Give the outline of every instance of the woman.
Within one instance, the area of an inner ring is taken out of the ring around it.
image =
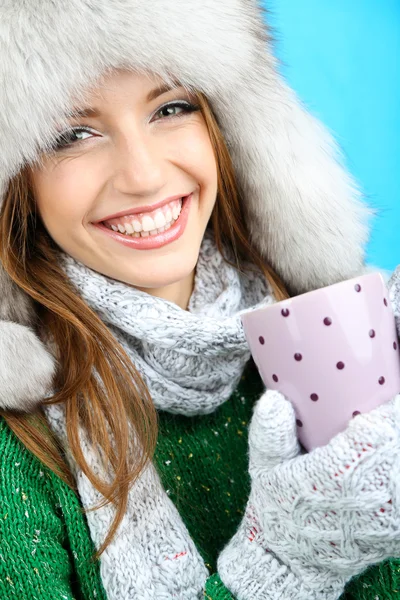
[[[0,109],[2,200],[0,219],[1,300],[0,365],[2,504],[0,577],[2,598],[141,598],[301,598],[355,598],[394,597],[398,562],[394,559],[354,578],[369,566],[399,554],[399,538],[392,529],[400,506],[393,492],[398,453],[392,453],[398,403],[392,400],[372,414],[358,417],[337,441],[304,457],[299,454],[293,411],[285,398],[264,390],[250,357],[239,315],[255,306],[352,276],[362,270],[367,214],[349,177],[335,159],[333,142],[280,79],[257,4],[238,0],[204,3],[124,0],[66,3],[5,1],[0,8],[1,104]],[[294,502],[305,502],[313,514],[316,497],[299,489],[298,474],[316,476],[322,493],[329,492],[331,517],[314,524],[315,539],[305,539],[303,528],[287,537],[295,511],[283,509],[279,517],[284,548],[269,534],[276,531],[266,509],[290,478]],[[354,454],[354,436],[375,440],[366,450],[369,461],[357,459],[332,496],[327,466]],[[354,498],[353,473],[365,475],[370,484],[368,498]],[[383,494],[389,502],[366,531],[364,517],[380,509]],[[376,457],[392,467],[376,483]],[[249,443],[251,482],[247,473],[247,425],[252,415]]]

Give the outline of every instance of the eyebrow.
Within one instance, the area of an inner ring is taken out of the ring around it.
[[[159,86],[158,86],[149,92],[146,99],[148,103],[165,93],[166,93],[178,86],[176,86],[172,87],[171,85],[167,84],[163,84]]]
[[[79,117],[84,118],[96,118],[100,116],[100,111],[95,108],[88,107],[88,108],[74,110],[70,112],[70,117],[75,118]],[[146,101],[150,102],[154,100],[158,97],[170,91],[176,87],[168,84],[163,84],[151,90],[146,97]]]
[[[83,109],[75,110],[71,111],[70,117],[74,118],[78,117],[89,118],[96,118],[100,115],[100,111],[96,109],[92,108],[87,108]]]

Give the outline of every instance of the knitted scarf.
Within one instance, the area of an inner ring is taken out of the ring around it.
[[[240,272],[225,262],[216,246],[212,232],[207,230],[203,239],[196,268],[194,286],[187,312],[174,304],[97,273],[63,253],[61,259],[63,268],[86,302],[100,317],[123,347],[145,380],[157,409],[188,415],[205,414],[213,411],[230,397],[238,383],[250,354],[239,316],[248,309],[274,301],[264,278],[258,273],[246,268]],[[127,511],[115,537],[100,558],[101,577],[109,600],[130,600],[171,599],[192,600],[203,597],[204,585],[208,572],[176,508],[165,492],[155,468],[151,463],[142,473],[130,490]],[[84,508],[89,508],[103,500],[74,462],[68,451],[64,407],[60,404],[45,408],[50,425],[63,444],[77,483],[78,491]],[[108,505],[87,514],[91,535],[97,550],[103,542],[114,517],[114,507]],[[82,430],[81,441],[86,460],[97,473],[102,473],[96,454]]]

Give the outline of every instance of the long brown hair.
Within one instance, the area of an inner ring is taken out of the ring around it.
[[[99,318],[77,294],[58,263],[59,248],[49,235],[35,209],[35,202],[29,184],[28,170],[24,169],[9,183],[0,214],[0,259],[4,268],[17,285],[33,299],[38,319],[37,333],[54,347],[58,366],[54,384],[55,393],[46,403],[65,403],[68,444],[73,458],[94,486],[105,498],[103,504],[111,502],[116,506],[115,518],[97,557],[102,553],[113,537],[126,509],[129,488],[138,477],[154,453],[157,436],[157,415],[145,383],[125,352]],[[219,250],[224,255],[224,245],[230,246],[236,257],[235,267],[240,269],[243,261],[252,263],[269,282],[276,298],[280,300],[287,296],[282,282],[250,243],[244,217],[241,200],[238,193],[233,166],[221,132],[206,98],[198,93],[199,104],[207,125],[217,160],[219,176],[217,201],[210,221]],[[27,414],[5,411],[0,412],[11,429],[27,448],[74,490],[75,482],[59,445],[47,426],[42,409],[33,414]],[[112,476],[110,481],[102,481],[87,464],[80,444],[79,429],[82,426],[105,463],[105,467]]]

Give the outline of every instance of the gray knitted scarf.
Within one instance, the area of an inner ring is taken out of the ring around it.
[[[156,408],[187,415],[203,414],[212,412],[231,395],[237,384],[250,354],[240,320],[240,313],[256,304],[272,301],[267,285],[261,276],[248,270],[243,275],[225,262],[216,247],[211,230],[207,230],[202,243],[196,269],[195,284],[187,312],[171,302],[150,295],[118,281],[106,277],[77,262],[69,256],[64,256],[65,271],[89,306],[96,311],[124,348],[148,385]]]
[[[202,243],[196,270],[194,288],[187,312],[174,304],[97,273],[66,255],[62,256],[63,268],[89,306],[95,310],[127,352],[148,386],[156,408],[189,416],[209,413],[228,400],[237,385],[250,354],[241,323],[239,314],[256,306],[272,302],[270,291],[262,275],[246,268],[240,273],[224,261],[216,246],[212,232],[207,230]],[[164,491],[154,467],[150,465],[135,483],[130,492],[127,512],[115,538],[102,556],[100,567],[103,584],[109,600],[191,599],[202,598],[207,570],[177,510]],[[99,548],[112,521],[114,510],[110,505],[86,514],[94,544]],[[88,508],[101,501],[101,497],[70,457],[83,507]],[[66,447],[65,413],[61,405],[46,407],[47,416],[52,428]],[[86,460],[98,471],[96,456],[82,431],[81,439]]]

